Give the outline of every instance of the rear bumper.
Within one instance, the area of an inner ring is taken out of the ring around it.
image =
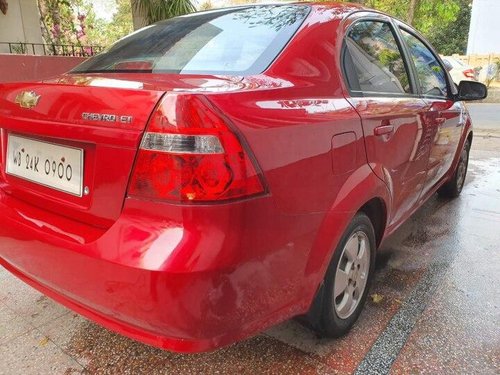
[[[308,255],[323,215],[315,214],[294,217],[276,212],[269,197],[262,197],[249,201],[216,206],[194,207],[165,205],[143,201],[127,200],[122,215],[110,229],[100,230],[45,211],[3,194],[0,189],[0,263],[10,271],[45,294],[79,313],[116,332],[158,347],[180,352],[198,352],[210,350],[226,345],[253,334],[273,324],[306,311],[315,291],[318,274],[305,271]]]
[[[192,353],[208,351],[218,347],[223,346],[239,339],[238,334],[227,334],[222,337],[216,337],[209,339],[202,339],[190,340],[182,338],[172,337],[168,337],[159,332],[152,332],[145,329],[139,325],[135,325],[122,321],[115,317],[107,315],[103,312],[77,302],[67,296],[63,293],[56,291],[35,280],[13,266],[4,259],[0,257],[0,263],[8,270],[16,276],[42,293],[65,306],[78,313],[111,330],[141,342],[160,348],[183,353]]]

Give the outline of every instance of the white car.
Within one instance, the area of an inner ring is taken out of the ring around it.
[[[458,59],[451,56],[441,56],[454,82],[454,83],[458,85],[460,81],[464,80],[468,80],[477,81],[477,77],[476,73],[473,68],[472,68]]]

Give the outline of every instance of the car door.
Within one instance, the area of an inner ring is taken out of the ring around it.
[[[429,160],[427,168],[427,175],[422,196],[424,200],[427,194],[443,177],[450,169],[458,147],[464,123],[462,113],[462,104],[451,99],[451,89],[445,69],[440,60],[423,39],[409,29],[399,25],[402,38],[408,51],[414,69],[419,91],[423,100],[428,104],[428,111],[425,115],[425,121],[429,124],[431,140]]]
[[[387,16],[373,15],[350,17],[345,33],[343,56],[343,67],[350,95],[349,100],[361,117],[368,161],[374,172],[387,184],[393,199],[389,225],[399,222],[415,205],[421,193],[425,179],[428,161],[430,140],[428,125],[425,118],[429,110],[429,104],[420,98],[416,92],[411,73],[396,35],[394,26]]]

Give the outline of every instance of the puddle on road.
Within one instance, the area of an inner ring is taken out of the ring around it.
[[[471,161],[471,172],[461,197],[457,201],[457,208],[450,213],[458,218],[449,236],[445,238],[448,251],[443,253],[446,258],[436,260],[449,264],[435,294],[430,299],[429,303],[400,354],[392,369],[394,374],[402,374],[414,371],[422,372],[427,369],[435,373],[474,373],[491,374],[498,373],[500,362],[500,317],[498,313],[500,306],[500,297],[496,285],[500,285],[500,253],[497,246],[500,240],[500,158],[485,158]]]

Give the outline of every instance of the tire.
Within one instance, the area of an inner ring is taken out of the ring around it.
[[[353,219],[338,244],[325,276],[323,284],[314,301],[308,319],[312,326],[322,337],[339,337],[344,335],[350,330],[357,320],[366,301],[374,269],[376,245],[374,229],[370,219],[363,213],[358,213]]]
[[[439,188],[437,192],[439,196],[447,198],[455,198],[459,196],[463,188],[467,172],[469,158],[470,144],[469,140],[467,140],[464,145],[461,151],[460,158],[455,171],[454,172],[452,178]]]

